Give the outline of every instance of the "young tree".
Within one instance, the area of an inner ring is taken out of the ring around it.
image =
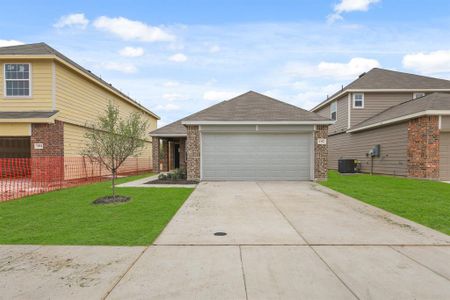
[[[112,186],[113,198],[115,198],[115,180],[118,169],[128,157],[139,154],[144,146],[144,141],[147,128],[147,121],[142,120],[141,114],[136,112],[129,115],[126,119],[122,119],[119,114],[119,108],[110,103],[107,107],[103,115],[99,116],[96,123],[89,125],[89,129],[85,136],[88,141],[81,154],[89,157],[92,161],[97,161],[106,167],[112,173]]]

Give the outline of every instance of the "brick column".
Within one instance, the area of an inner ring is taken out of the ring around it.
[[[200,180],[200,135],[198,126],[186,126],[187,130],[186,148],[187,158],[186,164],[187,168],[187,176],[188,180]]]
[[[31,152],[32,164],[31,173],[33,182],[41,180],[58,182],[64,179],[64,123],[60,121],[56,121],[52,124],[32,124],[31,135],[30,142],[31,140]],[[44,149],[35,149],[34,144],[37,143],[42,143]]]
[[[157,137],[152,137],[152,171],[156,173],[159,173],[160,171],[160,161],[159,157],[160,149],[160,139]]]
[[[314,133],[314,180],[327,180],[328,164],[328,140],[326,144],[322,145],[318,145],[318,139],[328,139],[328,129],[328,125],[316,125],[316,129]]]
[[[180,138],[179,149],[180,149],[179,153],[180,163],[180,169],[186,169],[186,139],[184,138]]]
[[[168,148],[168,141],[163,139],[162,142],[162,157],[163,155],[162,162],[162,169],[161,171],[165,172],[169,171],[168,161],[169,157]]]
[[[410,120],[408,124],[408,176],[412,177],[432,179],[439,179],[439,162],[440,158],[439,153],[439,139],[440,135],[439,126],[439,116],[426,116]]]

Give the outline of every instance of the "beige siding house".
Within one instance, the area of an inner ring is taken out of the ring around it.
[[[338,169],[338,159],[354,159],[359,160],[362,172],[370,172],[372,169],[374,173],[445,180],[450,180],[449,145],[450,124],[450,81],[446,80],[376,68],[363,74],[357,79],[318,105],[311,110],[325,117],[332,117],[332,112],[336,110],[335,124],[329,127],[329,169]],[[376,145],[380,145],[381,151],[380,156],[372,158],[368,152]]]
[[[96,121],[99,114],[106,109],[107,103],[112,103],[119,107],[121,114],[125,116],[132,112],[140,112],[148,122],[150,131],[156,129],[158,116],[118,90],[111,85],[44,43],[32,44],[0,48],[0,64],[1,68],[0,77],[0,113],[0,157],[60,157],[69,158],[81,156],[81,151],[85,143],[84,135],[88,125]],[[139,158],[150,170],[151,166],[152,141],[149,137],[145,142],[145,147]],[[41,147],[34,147],[37,143]]]

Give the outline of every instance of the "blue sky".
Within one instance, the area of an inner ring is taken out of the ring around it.
[[[0,21],[0,45],[44,41],[94,72],[161,116],[163,125],[217,102],[250,90],[261,92],[304,108],[310,108],[363,72],[373,67],[380,67],[446,78],[450,78],[450,1],[439,0],[421,1],[392,0],[276,1],[173,1],[87,1],[2,1],[2,17]]]

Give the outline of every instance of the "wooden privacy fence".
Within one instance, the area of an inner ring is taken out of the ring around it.
[[[93,161],[86,157],[40,157],[36,158],[0,158],[0,201],[5,201],[35,194],[42,193],[63,188],[102,181],[111,179],[111,173],[103,166],[97,162]],[[133,157],[127,159],[117,172],[119,176],[136,174],[151,171],[151,162],[150,158],[141,158]]]

